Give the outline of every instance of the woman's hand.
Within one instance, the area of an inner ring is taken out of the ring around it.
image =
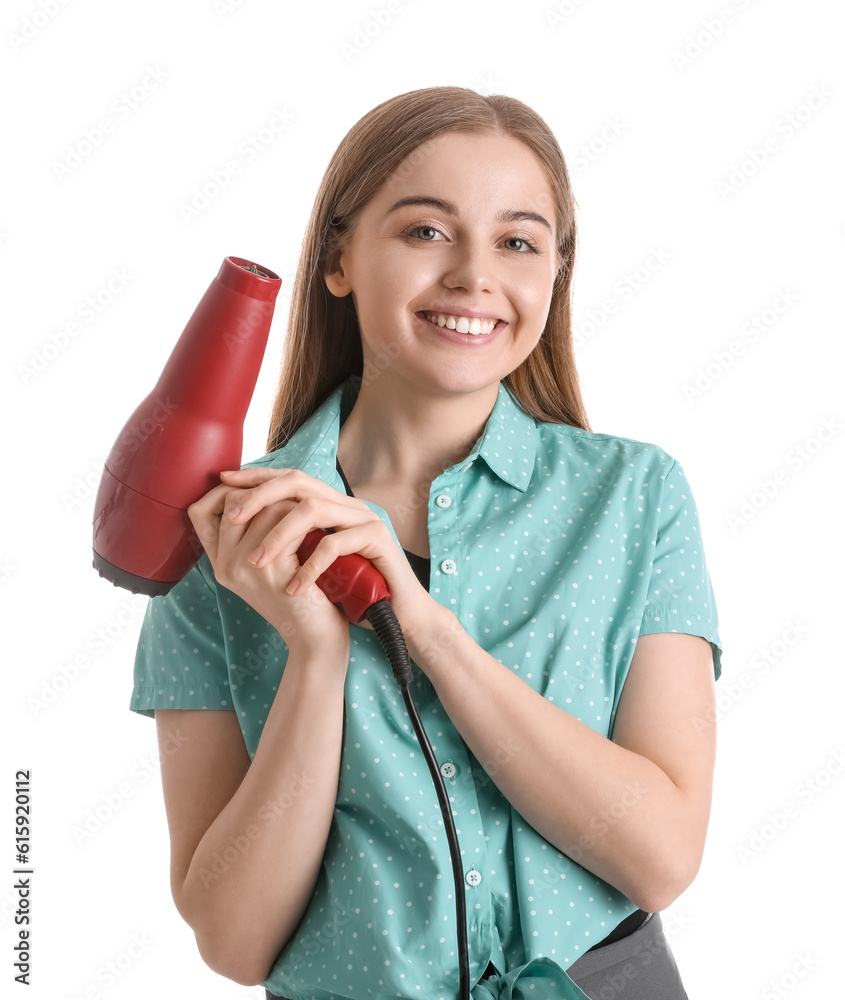
[[[277,566],[276,586],[282,587],[288,608],[313,597],[315,591],[329,604],[314,582],[341,555],[357,553],[369,560],[385,579],[391,595],[391,602],[411,650],[414,636],[442,621],[444,610],[421,585],[388,527],[363,500],[347,496],[300,470],[251,467],[221,474],[226,490],[223,518],[228,528],[241,530],[267,510],[277,511],[253,533],[243,535],[240,558],[245,554],[252,569],[263,573]],[[309,559],[300,568],[296,552],[305,535],[314,528],[336,529],[321,540]],[[340,610],[332,608],[345,624],[347,620]],[[360,626],[372,628],[364,619]]]
[[[265,488],[259,496],[256,490],[239,487],[266,482],[282,474],[282,470],[257,470],[260,475],[222,474],[221,479],[234,481],[214,488],[188,509],[188,514],[211,563],[217,582],[237,594],[277,629],[290,648],[307,653],[322,650],[348,650],[348,622],[342,611],[331,604],[317,586],[305,587],[294,598],[285,591],[299,567],[297,551],[305,532],[286,531],[281,545],[275,531],[300,505],[298,498],[279,495],[276,499]],[[268,537],[276,540],[272,554],[265,551]],[[324,484],[320,484],[326,497],[337,492]],[[255,550],[265,553],[258,566]]]

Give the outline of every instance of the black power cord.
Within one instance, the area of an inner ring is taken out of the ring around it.
[[[470,1000],[470,984],[467,933],[466,904],[460,849],[450,803],[440,770],[431,745],[421,721],[410,690],[413,677],[405,640],[400,626],[389,600],[385,599],[372,604],[365,616],[372,626],[390,663],[428,766],[435,786],[447,835],[454,877],[460,982],[459,1000]]]

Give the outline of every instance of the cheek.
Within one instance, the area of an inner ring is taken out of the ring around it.
[[[359,286],[356,307],[362,339],[365,349],[371,351],[381,351],[386,344],[392,344],[398,338],[403,318],[407,313],[411,295],[404,286],[400,276],[388,268],[374,267],[365,286]]]
[[[379,317],[385,322],[406,320],[411,312],[420,307],[420,302],[425,299],[424,292],[436,283],[434,269],[421,262],[415,262],[413,268],[409,261],[400,257],[389,257],[374,264],[367,286],[367,293],[365,306],[369,314],[375,318]]]
[[[524,319],[530,323],[532,327],[537,327],[537,336],[545,325],[551,303],[552,291],[547,281],[533,283],[525,282],[520,289],[519,310]]]

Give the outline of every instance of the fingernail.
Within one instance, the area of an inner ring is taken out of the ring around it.
[[[237,506],[232,508],[229,513],[232,520],[238,517],[242,510],[242,506]]]
[[[299,577],[295,577],[289,584],[286,589],[286,593],[292,595],[298,591],[300,587],[301,583],[301,579]]]
[[[260,546],[252,552],[248,558],[251,563],[255,565],[259,562],[264,553],[264,546]]]

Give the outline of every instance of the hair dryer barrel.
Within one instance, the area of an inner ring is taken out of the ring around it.
[[[94,568],[114,585],[152,596],[167,593],[197,561],[203,550],[187,514],[187,508],[218,483],[220,470],[241,467],[243,426],[261,366],[281,280],[278,275],[243,258],[227,257],[187,324],[153,390],[135,410],[118,437],[106,461],[94,511]]]

